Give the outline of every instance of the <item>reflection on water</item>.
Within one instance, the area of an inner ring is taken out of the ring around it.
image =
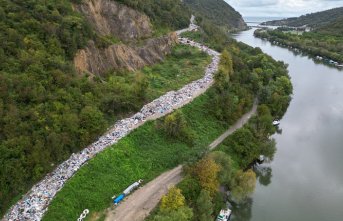
[[[259,47],[265,52],[277,60],[281,60],[289,64],[289,72],[291,76],[294,89],[293,99],[280,125],[282,133],[272,136],[276,141],[277,151],[273,161],[257,171],[258,180],[255,192],[250,200],[243,205],[233,206],[233,220],[240,221],[343,221],[343,211],[343,79],[343,71],[316,63],[308,57],[271,44],[266,41],[253,37],[253,29],[235,35],[236,39],[254,47]]]
[[[252,210],[253,200],[252,198],[248,198],[244,203],[238,204],[233,204],[232,207],[232,216],[231,221],[247,221],[251,220],[252,216]]]
[[[272,168],[268,166],[260,165],[262,166],[259,166],[255,167],[254,171],[255,171],[257,179],[260,185],[267,186],[271,183],[272,173]]]

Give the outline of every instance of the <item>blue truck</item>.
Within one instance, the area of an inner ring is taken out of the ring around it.
[[[136,182],[131,185],[124,190],[122,194],[121,194],[117,197],[116,197],[113,202],[116,206],[117,205],[128,195],[134,190],[139,187],[139,186],[142,182],[142,180],[140,180]]]

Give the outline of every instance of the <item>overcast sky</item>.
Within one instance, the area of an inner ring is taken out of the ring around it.
[[[267,17],[289,17],[298,16],[312,12],[315,12],[337,7],[343,7],[343,0],[224,0],[227,2],[244,16]]]

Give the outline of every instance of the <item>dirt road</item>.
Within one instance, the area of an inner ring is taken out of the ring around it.
[[[173,169],[164,173],[155,179],[136,191],[132,194],[123,202],[116,207],[115,210],[109,211],[105,220],[106,221],[142,221],[148,216],[152,209],[154,209],[164,194],[165,195],[167,193],[169,188],[175,185],[181,181],[182,177],[181,175],[182,171],[182,167],[181,165]]]
[[[244,115],[232,126],[223,134],[214,141],[209,145],[209,149],[211,150],[215,148],[220,144],[229,136],[248,122],[251,117],[252,116],[256,113],[257,109],[257,101],[255,101],[253,106],[252,110]]]
[[[143,221],[156,206],[164,194],[165,195],[167,193],[169,188],[175,185],[181,181],[182,177],[182,165],[178,166],[178,167],[164,173],[141,188],[132,194],[123,202],[113,210],[109,211],[107,214],[105,221]],[[255,101],[252,110],[244,115],[232,126],[223,134],[212,143],[208,146],[211,150],[217,147],[227,137],[247,123],[251,116],[255,115],[257,108],[257,101]]]

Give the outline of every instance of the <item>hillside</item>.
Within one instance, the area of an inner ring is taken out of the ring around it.
[[[196,51],[192,51],[191,61],[179,59],[188,49],[173,49],[175,41],[163,40],[162,36],[171,31],[188,25],[190,13],[181,3],[173,0],[120,1],[104,0],[100,2],[109,6],[100,12],[115,19],[116,25],[106,22],[102,17],[94,23],[90,22],[94,17],[86,15],[87,10],[82,11],[89,1],[50,0],[20,1],[5,0],[0,2],[0,40],[0,163],[3,167],[0,171],[0,214],[3,214],[8,207],[34,184],[72,154],[84,148],[103,132],[115,120],[141,107],[145,102],[170,89],[168,84],[182,86],[185,82],[170,82],[175,78],[172,74],[176,73],[174,68],[189,74],[196,68],[192,66],[206,63],[206,58]],[[74,57],[91,45],[95,45],[100,54],[105,54],[102,64],[110,57],[116,59],[118,66],[111,66],[99,77],[89,78],[89,74],[81,75],[75,70]],[[149,74],[130,72],[124,69],[129,66],[133,52],[140,64],[133,66],[139,68],[159,62],[168,54],[173,53],[161,67],[161,71],[154,74],[154,79],[150,79],[153,84],[149,86]],[[106,24],[103,29],[93,24]],[[163,87],[155,83],[157,79],[163,83]],[[185,76],[184,81],[188,82],[192,76]],[[120,16],[128,12],[130,16]],[[101,1],[92,1],[95,4]],[[146,25],[141,25],[141,20]]]
[[[228,4],[222,0],[184,0],[183,2],[191,9],[196,16],[210,21],[214,24],[227,30],[231,30],[232,31],[237,30],[241,30],[247,28],[247,26],[244,21],[240,13],[236,11]]]
[[[103,132],[116,120],[136,110],[149,100],[153,99],[169,90],[174,90],[195,79],[207,63],[207,57],[198,51],[189,48],[175,47],[176,39],[170,32],[188,26],[191,11],[180,1],[170,0],[104,0],[98,1],[82,0],[51,0],[19,1],[5,0],[0,2],[0,25],[2,29],[0,35],[0,164],[5,165],[0,171],[0,215],[35,183],[41,179],[72,154],[84,148]],[[244,23],[239,14],[222,1],[215,1],[216,8],[211,8],[211,13],[222,13],[227,22],[232,22],[229,27],[243,27]],[[224,27],[226,23],[210,16],[202,7],[209,6],[209,1],[197,10],[206,18],[208,27],[215,28],[213,21]],[[164,60],[161,64],[140,70],[142,67],[158,63]],[[231,13],[226,13],[221,8],[226,8]],[[185,73],[180,77],[174,77],[180,73]]]
[[[343,14],[343,7],[339,7],[341,8],[336,8],[324,11],[309,14],[298,17],[290,18],[279,20],[269,21],[262,24],[277,26],[284,26],[282,25],[298,27],[306,25],[315,29],[325,29],[326,26],[331,26],[331,25],[340,23],[341,22],[338,22],[343,20],[342,16]]]

